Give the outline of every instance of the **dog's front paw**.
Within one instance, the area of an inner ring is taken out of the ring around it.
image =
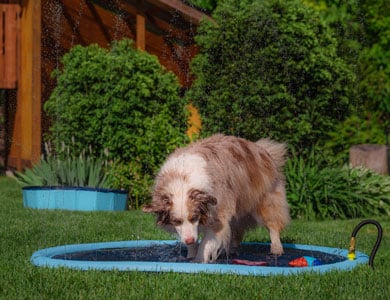
[[[199,255],[199,252],[198,254],[193,260],[193,262],[200,263],[214,263],[217,259],[218,255],[209,254]]]
[[[216,261],[220,253],[221,248],[221,244],[218,240],[214,239],[209,239],[202,242],[200,246],[196,257],[195,260],[204,263],[212,263]]]
[[[283,246],[279,243],[280,244],[272,243],[271,244],[271,254],[279,256],[283,254],[284,250],[283,251]]]
[[[187,245],[187,259],[193,259],[197,256],[198,248],[198,243],[193,243],[195,244]]]

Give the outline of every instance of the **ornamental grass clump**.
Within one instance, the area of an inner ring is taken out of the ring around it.
[[[287,195],[291,210],[292,217],[301,219],[312,220],[356,218],[374,216],[390,216],[390,177],[381,175],[367,169],[361,168],[351,168],[347,166],[342,167],[327,165],[321,166],[319,159],[312,153],[309,158],[305,159],[301,157],[294,156],[288,160],[286,165]]]
[[[65,186],[80,187],[103,188],[110,188],[110,180],[105,171],[108,164],[106,160],[102,157],[95,157],[87,154],[87,151],[83,150],[79,155],[72,155],[68,148],[64,146],[62,151],[56,155],[51,152],[50,147],[46,146],[46,155],[42,156],[39,162],[30,169],[26,169],[24,173],[17,172],[16,175],[17,180],[25,186]]]

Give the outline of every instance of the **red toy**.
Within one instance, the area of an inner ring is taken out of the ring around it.
[[[254,261],[238,259],[233,259],[232,262],[234,264],[246,265],[251,266],[268,266],[268,263],[264,261]]]
[[[302,256],[304,257],[300,257],[289,262],[288,265],[292,267],[302,267],[313,266],[317,266],[322,264],[321,261],[313,257],[307,256]]]

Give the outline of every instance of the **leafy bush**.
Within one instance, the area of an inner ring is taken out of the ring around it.
[[[305,3],[310,3],[320,11],[321,17],[333,30],[335,35],[339,42],[338,52],[354,69],[357,75],[356,89],[358,90],[357,96],[365,111],[377,112],[382,111],[382,121],[390,118],[390,80],[389,47],[390,37],[389,39],[390,18],[388,13],[390,8],[389,1],[385,0],[338,1],[332,0],[321,1],[318,7],[318,1],[312,0],[306,0]]]
[[[150,194],[151,190],[150,189],[153,183],[153,178],[150,174],[143,172],[141,165],[134,161],[129,162],[131,163],[125,164],[120,162],[116,162],[112,164],[108,170],[107,176],[111,179],[111,184],[117,188],[129,190],[129,207],[133,209],[139,209],[144,202]]]
[[[390,215],[390,177],[380,175],[368,170],[360,168],[336,167],[331,166],[319,167],[319,158],[312,153],[306,162],[302,157],[294,156],[288,160],[286,165],[287,195],[291,210],[291,214],[293,218],[300,218],[310,220],[318,219],[341,218],[339,219],[373,216]]]
[[[179,83],[174,74],[166,71],[159,63],[156,57],[135,49],[132,41],[126,39],[114,43],[109,51],[92,44],[88,47],[76,46],[62,58],[63,70],[56,70],[57,85],[44,107],[46,111],[53,121],[49,138],[59,148],[62,142],[71,146],[72,153],[79,153],[86,146],[91,146],[96,156],[100,155],[103,148],[108,150],[110,160],[114,161],[113,167],[124,168],[133,164],[137,165],[138,176],[148,178],[154,174],[165,157],[176,147],[186,142],[185,132],[187,120],[186,101],[179,96]],[[129,182],[124,178],[116,178],[115,182]],[[121,186],[122,188],[134,190],[133,186]],[[145,186],[135,188],[135,190],[146,190]],[[125,174],[112,170],[111,174]],[[146,181],[142,180],[138,184],[142,184]]]
[[[187,2],[193,5],[194,5],[199,8],[210,11],[214,10],[217,5],[218,1],[221,1],[219,0],[189,0],[185,2]]]
[[[384,145],[386,142],[386,137],[384,129],[384,125],[380,118],[380,113],[370,113],[365,116],[365,118],[359,116],[355,114],[352,115],[342,122],[336,125],[335,129],[328,133],[329,138],[321,147],[328,157],[334,157],[334,159],[344,163],[348,163],[350,147],[357,144],[380,144]]]
[[[304,149],[325,137],[324,133],[333,128],[334,124],[347,115],[351,97],[354,76],[342,59],[336,53],[337,43],[332,37],[330,29],[320,22],[318,15],[314,10],[297,1],[266,0],[262,1],[242,1],[228,0],[220,3],[213,16],[216,22],[202,22],[196,40],[201,50],[192,63],[192,70],[196,78],[192,87],[187,94],[200,111],[204,136],[217,132],[242,136],[255,141],[262,135],[285,141],[299,149]]]
[[[28,169],[23,173],[17,172],[16,175],[17,180],[23,185],[28,186],[66,186],[104,188],[111,188],[109,177],[104,173],[108,163],[102,158],[97,158],[87,155],[84,150],[81,155],[77,156],[72,155],[66,148],[63,148],[58,155],[53,155],[51,150],[47,150],[46,156],[41,158],[41,159],[32,169]]]
[[[355,85],[356,92],[355,96],[357,104],[351,116],[329,133],[329,140],[325,145],[325,150],[332,150],[331,154],[335,154],[345,161],[350,145],[366,143],[385,144],[385,128],[390,126],[390,88],[389,39],[390,18],[388,13],[390,8],[389,1],[381,0],[340,1],[330,0],[321,1],[311,0],[305,0],[305,4],[314,6],[320,13],[320,17],[333,29],[334,35],[338,41],[338,53],[353,69],[357,78]]]

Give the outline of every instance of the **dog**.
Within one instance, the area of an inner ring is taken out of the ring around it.
[[[290,221],[289,207],[286,200],[285,181],[282,169],[285,163],[286,145],[267,139],[262,139],[256,142],[252,142],[238,137],[217,134],[205,139],[194,142],[185,147],[176,149],[167,159],[156,177],[152,194],[152,202],[143,207],[144,212],[156,214],[157,224],[169,232],[177,233],[181,242],[187,246],[188,251],[187,258],[196,262],[209,263],[215,262],[219,255],[223,253],[227,255],[236,253],[244,236],[245,231],[256,226],[264,225],[269,231],[271,243],[270,254],[279,255],[283,254],[283,247],[280,240],[280,233]],[[202,232],[203,236],[199,243],[199,237]]]

